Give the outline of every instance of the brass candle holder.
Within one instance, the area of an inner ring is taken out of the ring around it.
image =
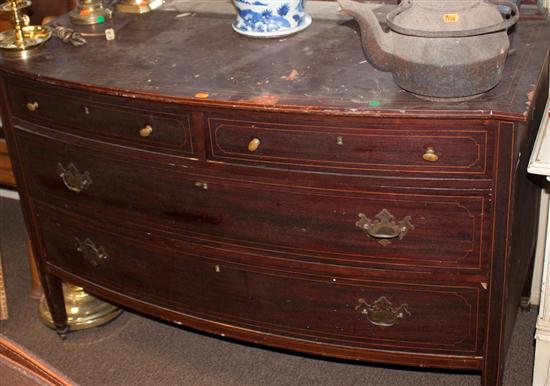
[[[162,0],[122,0],[116,5],[116,9],[118,12],[129,13],[145,13],[155,9],[162,5],[164,1]]]
[[[11,0],[0,5],[0,12],[9,12],[11,15],[11,22],[14,29],[6,31],[0,33],[0,47],[5,57],[16,59],[24,59],[29,57],[37,51],[36,49],[45,44],[52,37],[52,32],[48,27],[35,25],[30,25],[29,19],[27,15],[22,14],[21,10],[28,7],[32,4],[30,0]]]
[[[65,307],[67,315],[67,321],[70,331],[80,330],[97,326],[102,325],[116,318],[123,310],[111,304],[101,300],[87,293],[80,287],[67,283],[63,283],[63,290],[65,302]],[[39,315],[42,322],[51,328],[55,328],[51,315],[44,296],[42,296],[39,305]]]
[[[78,0],[75,8],[69,14],[70,19],[73,24],[82,25],[88,25],[101,24],[112,19],[112,10],[104,5],[103,0]]]

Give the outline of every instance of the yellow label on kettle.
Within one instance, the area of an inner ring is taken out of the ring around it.
[[[455,23],[459,21],[459,14],[455,13],[451,13],[453,14],[445,14],[443,15],[443,19],[444,23]]]

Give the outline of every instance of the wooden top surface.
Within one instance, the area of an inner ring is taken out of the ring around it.
[[[221,106],[239,105],[252,109],[312,111],[341,114],[402,114],[413,110],[417,114],[444,111],[448,114],[468,112],[473,115],[503,114],[513,119],[523,120],[529,107],[550,42],[550,23],[543,21],[521,21],[511,36],[512,45],[501,84],[481,97],[468,102],[454,103],[435,103],[421,100],[400,89],[393,81],[391,73],[376,70],[366,61],[362,51],[357,23],[350,19],[315,19],[311,26],[298,34],[281,39],[258,39],[241,36],[232,30],[233,15],[196,13],[186,16],[174,11],[156,11],[141,15],[116,15],[117,38],[112,42],[100,37],[88,37],[88,44],[76,48],[53,37],[36,57],[24,61],[0,60],[0,68],[65,86],[91,88],[115,95],[139,95],[156,100],[180,101]],[[69,24],[63,17],[59,22]]]

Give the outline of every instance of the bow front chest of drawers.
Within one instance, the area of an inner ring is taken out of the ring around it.
[[[534,246],[538,185],[527,175],[526,164],[547,95],[547,24],[536,21],[518,24],[502,84],[479,99],[461,103],[434,103],[414,98],[395,86],[390,75],[375,70],[364,60],[353,23],[317,20],[308,30],[283,40],[255,40],[232,33],[230,16],[196,15],[182,19],[168,11],[128,18],[113,41],[93,40],[79,49],[51,40],[39,55],[23,62],[3,61],[0,66],[6,134],[47,299],[57,329],[63,334],[67,326],[60,280],[71,282],[113,302],[197,329],[265,345],[323,355],[374,362],[481,371],[484,385],[500,384],[506,350]]]

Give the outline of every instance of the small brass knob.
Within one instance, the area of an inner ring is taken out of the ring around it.
[[[261,142],[260,143],[260,139],[256,138],[255,138],[251,140],[248,145],[248,149],[251,153],[252,152],[256,151],[259,147]]]
[[[432,162],[436,162],[439,160],[439,156],[436,153],[434,148],[432,147],[427,147],[422,157],[425,161]]]
[[[203,181],[198,181],[194,183],[195,187],[205,190],[208,190],[208,183]]]
[[[30,111],[32,112],[36,111],[39,107],[39,106],[38,102],[34,101],[35,102],[29,102],[26,104],[26,108]]]
[[[140,136],[145,138],[149,136],[152,133],[153,129],[151,125],[147,125],[141,129],[140,130],[139,132]]]

